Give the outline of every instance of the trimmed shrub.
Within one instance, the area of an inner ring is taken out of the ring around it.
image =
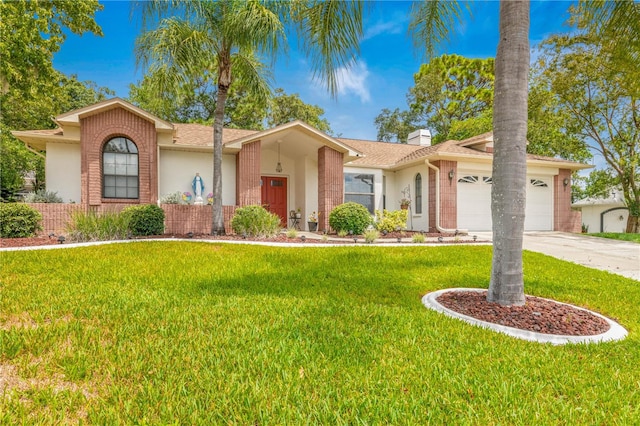
[[[236,209],[235,214],[231,221],[232,230],[237,234],[245,234],[254,237],[270,237],[275,235],[281,230],[280,217],[277,215],[269,212],[259,205],[253,205]]]
[[[115,212],[105,212],[99,215],[92,211],[89,212],[77,211],[72,214],[71,219],[66,229],[67,234],[70,240],[80,242],[96,241],[119,240],[126,239],[129,231],[128,215]]]
[[[376,210],[375,213],[376,218],[375,222],[375,226],[378,231],[383,232],[381,231],[392,232],[398,230],[406,229],[406,224],[408,217],[408,210],[397,210],[393,211],[383,210],[382,214],[379,210]]]
[[[329,224],[331,228],[338,232],[343,231],[351,232],[355,235],[359,235],[363,233],[366,228],[370,225],[372,221],[371,216],[367,208],[360,204],[353,202],[348,202],[334,208],[329,215]]]
[[[152,204],[145,205],[133,206],[124,209],[122,213],[123,215],[127,216],[129,229],[134,236],[139,236],[160,235],[164,233],[164,225],[165,215],[163,210],[159,206]]]
[[[11,203],[9,204],[0,204],[0,237],[5,238],[15,238],[35,236],[38,231],[42,230],[41,222],[43,217],[40,212],[33,208],[23,203]]]
[[[44,190],[39,190],[35,192],[30,192],[26,194],[23,200],[26,203],[63,203],[62,197],[58,196],[57,192],[52,192]]]
[[[425,234],[417,233],[413,235],[412,240],[413,243],[423,243],[427,240],[426,239],[424,235]]]

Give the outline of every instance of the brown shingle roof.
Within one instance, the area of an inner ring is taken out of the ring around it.
[[[213,128],[211,125],[207,125],[188,123],[173,123],[175,130],[175,145],[200,146],[213,146]],[[225,144],[232,141],[252,134],[258,133],[258,131],[227,128],[223,128],[223,144]]]
[[[349,165],[374,166],[392,166],[407,155],[419,150],[424,147],[413,145],[395,143],[371,141],[352,139],[338,138],[338,140],[364,154],[364,157],[355,160],[349,163]]]

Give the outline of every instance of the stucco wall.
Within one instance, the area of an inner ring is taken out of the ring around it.
[[[80,203],[81,199],[81,152],[80,145],[67,144],[47,143],[46,170],[46,187],[48,191],[57,192],[64,202],[71,202]]]
[[[410,191],[410,197],[412,201],[409,211],[409,218],[407,224],[407,229],[420,230],[428,230],[429,226],[428,220],[429,214],[429,202],[428,189],[430,184],[429,179],[428,167],[425,165],[421,165],[402,170],[395,173],[394,186],[390,187],[387,182],[387,210],[396,210],[400,209],[399,201],[402,197],[402,190],[408,186]],[[422,179],[422,213],[416,213],[416,197],[415,178],[419,172]]]
[[[194,193],[191,185],[196,172],[202,177],[205,187],[203,192],[204,196],[213,192],[213,153],[181,151],[160,148],[159,158],[159,197],[177,191]],[[236,165],[234,155],[223,155],[222,167],[223,173],[223,192],[222,199],[223,205],[236,205],[235,195],[236,177],[235,169]]]

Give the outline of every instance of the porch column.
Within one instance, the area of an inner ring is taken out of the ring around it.
[[[439,226],[443,228],[452,229],[457,229],[457,162],[442,160],[431,163],[435,166],[439,168],[440,194],[439,210],[440,221]],[[430,231],[436,232],[436,174],[435,170],[429,169],[429,225]],[[449,180],[449,174],[452,169],[454,173],[453,178]]]
[[[581,212],[571,210],[571,170],[567,169],[560,169],[558,175],[554,176],[553,192],[554,196],[554,231],[581,233]],[[567,183],[565,186],[565,178]]]
[[[329,214],[335,207],[343,203],[344,197],[344,182],[343,159],[343,154],[327,146],[323,146],[318,151],[318,230],[328,230],[329,226],[328,222]]]
[[[238,206],[257,205],[261,204],[260,169],[261,155],[261,141],[258,141],[250,143],[244,144],[237,156],[237,202]]]

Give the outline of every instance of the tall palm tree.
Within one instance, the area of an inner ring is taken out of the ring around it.
[[[492,271],[487,299],[505,305],[524,305],[524,290],[522,256],[526,191],[526,153],[528,78],[530,54],[528,37],[529,29],[529,1],[502,1],[500,5],[500,39],[495,64],[494,112],[493,118],[494,146],[492,198],[493,241]],[[415,5],[410,28],[416,34],[416,44],[426,43],[427,52],[432,55],[435,45],[446,39],[461,13],[460,5],[456,2],[438,1],[425,1]]]
[[[208,75],[217,82],[217,99],[214,119],[213,156],[213,212],[212,233],[224,234],[224,222],[222,206],[222,135],[225,104],[229,89],[238,80],[253,96],[266,97],[270,92],[265,66],[260,56],[273,60],[285,38],[284,28],[287,23],[295,24],[307,53],[311,57],[315,74],[326,82],[332,94],[337,92],[336,70],[342,66],[348,66],[355,55],[362,32],[362,2],[331,0],[295,0],[288,2],[249,0],[154,0],[142,4],[146,22],[157,16],[160,20],[156,29],[144,32],[137,41],[136,54],[138,60],[156,69],[166,68],[166,74],[177,80],[198,74]]]
[[[529,35],[529,1],[503,1],[500,5],[500,38],[495,63],[495,77],[493,131],[494,139],[492,196],[493,246],[492,269],[487,300],[504,305],[523,305],[525,301],[524,292],[522,253],[526,195],[526,139],[527,131],[528,79],[530,58]]]

